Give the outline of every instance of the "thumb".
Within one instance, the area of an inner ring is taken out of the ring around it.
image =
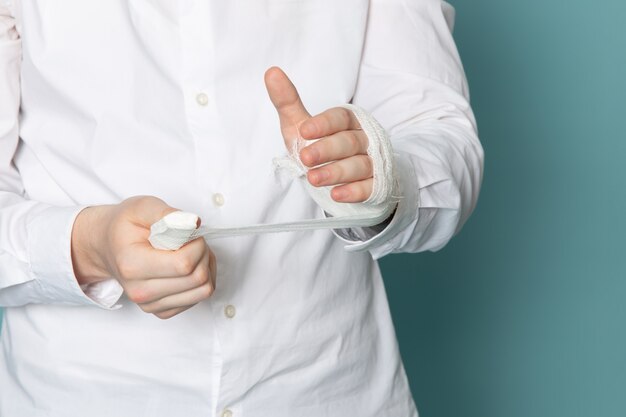
[[[299,136],[298,129],[301,123],[310,118],[311,116],[305,108],[295,87],[285,73],[279,67],[272,67],[265,72],[265,83],[270,99],[277,111],[279,116],[281,131],[287,147],[291,151],[294,142]]]
[[[183,213],[178,209],[170,206],[162,200],[156,197],[150,196],[135,196],[126,200],[121,203],[122,208],[126,209],[131,221],[146,228],[150,228],[152,224],[173,213],[181,213],[174,221],[178,223],[188,223],[190,220],[196,222],[196,227],[200,225],[200,220],[197,216],[193,215],[194,219],[189,218],[191,213]]]

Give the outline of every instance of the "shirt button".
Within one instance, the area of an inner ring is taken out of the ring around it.
[[[222,412],[221,417],[231,417],[233,416],[233,412],[231,410],[227,409],[226,409]]]
[[[213,194],[213,201],[216,206],[223,206],[225,202],[224,196],[220,193],[217,193]]]
[[[206,106],[208,103],[208,96],[204,93],[199,93],[198,95],[197,93],[196,99],[197,103],[202,106]]]
[[[232,319],[236,314],[236,310],[234,306],[232,305],[227,305],[224,309],[224,314],[227,318]]]

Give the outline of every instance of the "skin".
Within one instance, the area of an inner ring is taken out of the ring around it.
[[[71,253],[75,275],[79,284],[92,284],[112,277],[118,280],[128,297],[144,311],[162,319],[168,319],[190,308],[199,302],[210,297],[215,290],[217,273],[215,256],[203,238],[196,239],[175,252],[153,249],[148,241],[151,225],[166,215],[177,210],[156,197],[136,196],[115,205],[92,206],[81,211],[75,221],[72,232]],[[278,113],[282,133],[287,149],[292,149],[292,141],[299,136],[306,140],[320,140],[302,149],[300,156],[302,162],[309,167],[308,180],[313,186],[334,186],[330,196],[337,202],[362,202],[371,195],[373,180],[372,163],[366,152],[368,141],[353,113],[343,108],[333,108],[312,117],[305,108],[295,87],[282,70],[274,66],[265,73],[265,82],[269,96]]]
[[[300,160],[309,168],[308,179],[313,186],[334,186],[330,196],[337,202],[363,202],[371,195],[373,183],[372,159],[367,155],[368,139],[352,112],[344,108],[332,108],[312,117],[305,108],[295,87],[283,71],[276,67],[272,67],[265,73],[265,83],[270,98],[278,113],[283,137],[288,150],[293,148],[293,140],[299,136],[306,140],[319,140],[301,150]],[[313,168],[323,164],[327,164],[322,167]]]
[[[118,280],[130,300],[134,302],[144,311],[163,319],[171,318],[210,296],[214,292],[216,281],[216,259],[203,239],[196,239],[176,251],[155,250],[148,241],[150,225],[171,212],[176,210],[158,198],[146,196],[131,197],[119,204],[88,207],[77,216],[72,232],[72,258],[75,275],[80,285],[94,283],[113,277]]]

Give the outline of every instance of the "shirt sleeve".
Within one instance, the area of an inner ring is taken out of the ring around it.
[[[101,283],[94,288],[89,287],[81,288],[74,275],[71,257],[71,232],[75,218],[84,206],[57,207],[41,202],[26,199],[19,173],[12,161],[19,143],[19,126],[21,41],[14,12],[14,2],[0,0],[0,288],[0,306],[17,306],[33,303],[52,303],[82,305],[93,305],[111,309],[121,295],[121,288],[108,282]]]
[[[350,251],[370,251],[375,260],[389,253],[431,251],[441,249],[462,226],[476,205],[483,171],[483,151],[477,135],[476,123],[469,102],[469,92],[463,68],[452,35],[454,9],[448,4],[439,0],[371,0],[366,38],[356,91],[352,102],[370,112],[390,134],[400,186],[400,200],[393,216],[384,229],[336,229],[335,234],[347,242],[346,249]]]

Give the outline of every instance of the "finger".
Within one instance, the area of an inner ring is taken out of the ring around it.
[[[158,318],[163,319],[168,319],[173,317],[189,309],[195,305],[196,304],[188,306],[182,307],[181,307],[168,310],[158,313],[155,314]]]
[[[215,289],[213,287],[209,282],[199,287],[180,293],[171,295],[151,303],[139,304],[142,310],[148,313],[157,313],[172,309],[195,304],[210,297]]]
[[[290,150],[293,142],[298,136],[298,127],[302,122],[310,117],[310,115],[304,106],[294,85],[283,71],[277,67],[272,67],[265,72],[265,83],[270,99],[278,112],[282,134],[286,144]]]
[[[325,111],[303,122],[299,130],[303,139],[315,139],[334,134],[346,130],[359,130],[361,127],[353,112],[343,107],[337,107]]]
[[[300,160],[307,166],[311,167],[337,160],[360,154],[367,154],[368,142],[367,136],[363,131],[357,130],[350,130],[340,132],[324,138],[304,148],[300,153]]]
[[[336,202],[353,203],[357,203],[362,202],[368,199],[372,192],[373,186],[373,177],[368,179],[354,182],[335,187],[331,191],[331,196]]]
[[[372,161],[370,157],[366,155],[357,155],[330,163],[319,168],[308,171],[307,176],[310,183],[315,186],[324,186],[348,183],[366,179],[373,176]]]
[[[214,289],[216,289],[217,271],[217,263],[216,258],[213,252],[209,249],[209,277],[211,282]]]
[[[141,226],[149,228],[152,224],[156,222],[166,215],[179,210],[168,205],[162,200],[156,197],[150,196],[136,196],[124,200],[120,206],[122,208],[130,207],[129,215],[132,221]]]
[[[143,280],[138,280],[127,282],[124,288],[127,296],[132,301],[138,304],[143,304],[155,302],[167,296],[184,292],[209,283],[215,287],[211,269],[209,264],[210,259],[208,250],[205,256],[195,269],[192,274],[182,277],[159,278]]]
[[[198,238],[185,245],[176,251],[167,251],[155,249],[146,241],[132,245],[131,248],[118,255],[116,261],[117,277],[123,280],[138,280],[156,278],[181,277],[189,275],[193,272],[205,253],[206,249],[206,243],[203,238]]]

